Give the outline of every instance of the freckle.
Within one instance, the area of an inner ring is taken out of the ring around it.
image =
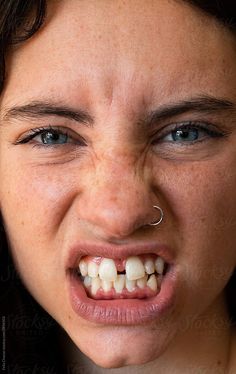
[[[69,315],[68,314],[68,319],[71,320],[71,316]]]
[[[24,221],[21,221],[21,225],[24,226]]]
[[[218,367],[219,366],[221,365],[221,361],[219,359],[217,362]]]

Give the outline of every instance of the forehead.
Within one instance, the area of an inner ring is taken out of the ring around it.
[[[7,61],[8,77],[6,96],[11,102],[11,95],[21,97],[22,100],[32,97],[45,96],[45,93],[66,100],[70,92],[70,102],[80,100],[87,106],[90,96],[102,95],[109,100],[115,96],[126,103],[131,94],[133,98],[141,92],[150,102],[154,96],[162,103],[179,95],[183,97],[192,93],[207,91],[208,95],[220,89],[222,96],[235,92],[236,73],[234,65],[235,57],[234,42],[229,32],[216,24],[215,20],[194,9],[182,1],[168,0],[148,0],[144,2],[141,0],[117,1],[105,0],[68,0],[66,1],[49,1],[48,17],[44,28],[29,41],[10,54]]]

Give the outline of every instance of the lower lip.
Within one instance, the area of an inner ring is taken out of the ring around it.
[[[176,276],[172,266],[171,266],[162,281],[160,293],[154,297],[145,299],[130,299],[96,300],[89,298],[80,280],[74,274],[72,270],[68,272],[69,297],[72,308],[77,315],[91,322],[107,325],[134,325],[157,321],[169,312],[174,306],[176,283]]]

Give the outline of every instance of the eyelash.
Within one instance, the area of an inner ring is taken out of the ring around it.
[[[226,132],[222,132],[214,130],[213,130],[212,126],[214,126],[210,123],[204,122],[204,124],[201,122],[195,122],[190,121],[179,124],[174,125],[174,128],[170,129],[168,125],[168,130],[164,130],[164,132],[156,139],[154,139],[153,143],[155,143],[162,140],[162,139],[168,135],[170,135],[177,131],[186,130],[201,130],[205,132],[206,134],[212,138],[218,138],[226,136],[227,134]],[[177,143],[183,145],[189,145],[198,143],[202,141],[206,140],[205,136],[203,139],[190,141],[186,142],[182,141],[181,143],[173,140],[172,142],[168,141],[165,142],[167,143]],[[160,131],[159,129],[158,134]]]
[[[204,124],[201,122],[195,122],[190,121],[180,124],[175,124],[171,130],[168,125],[168,129],[164,130],[163,133],[153,140],[152,144],[158,143],[158,142],[163,140],[164,136],[170,135],[177,131],[186,130],[201,130],[205,132],[209,136],[212,138],[217,138],[223,137],[227,135],[227,133],[214,130],[210,128],[212,124],[204,122]],[[65,135],[69,138],[71,138],[69,132],[62,128],[58,127],[46,126],[48,127],[42,127],[35,129],[31,129],[27,136],[15,142],[15,145],[20,144],[25,144],[29,142],[37,136],[44,133],[48,132],[52,134],[59,135]],[[167,143],[173,143],[186,146],[198,143],[207,139],[204,136],[203,139],[190,141],[185,141],[180,142],[176,141],[162,141]],[[55,146],[68,144],[69,143],[59,144],[55,144],[35,143],[34,146],[41,147],[51,147]],[[80,136],[78,136],[78,144],[85,146],[86,144],[85,140]],[[151,137],[155,137],[161,131],[159,130]]]
[[[69,138],[71,138],[72,137],[67,130],[64,129],[60,127],[56,127],[48,126],[46,127],[42,127],[35,129],[31,129],[29,133],[22,139],[21,139],[16,142],[15,141],[15,145],[20,144],[24,144],[28,143],[35,138],[35,137],[48,132],[55,135],[65,135]],[[36,146],[41,146],[45,147],[50,146],[50,147],[57,146],[57,144],[52,145],[48,144],[41,143],[37,143],[33,145]],[[80,136],[78,136],[78,141],[76,141],[82,145],[86,145],[85,142],[85,140]]]

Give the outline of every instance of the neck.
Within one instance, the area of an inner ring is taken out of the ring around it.
[[[132,366],[113,369],[103,369],[95,364],[78,350],[78,349],[64,333],[61,339],[68,366],[75,368],[83,368],[85,372],[100,374],[107,373],[109,370],[109,374],[144,374],[158,372],[158,374],[167,374],[171,373],[180,374],[202,373],[213,374],[231,374],[232,367],[236,368],[233,358],[235,354],[236,342],[235,335],[230,324],[228,313],[223,296],[220,296],[204,314],[198,317],[187,318],[185,325],[181,328],[177,338],[173,341],[165,352],[157,359],[145,365]],[[65,353],[65,347],[69,348]]]

